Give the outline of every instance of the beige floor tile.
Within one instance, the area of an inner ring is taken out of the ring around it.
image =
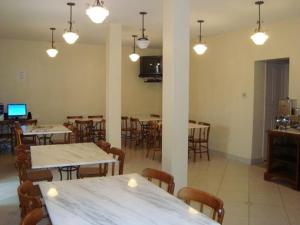
[[[254,224],[261,225],[259,224],[269,225],[273,224],[274,225],[287,225],[289,224],[287,215],[282,207],[258,204],[250,204],[249,213],[250,211],[250,224]]]
[[[223,201],[238,202],[247,203],[249,199],[248,192],[241,191],[229,190],[225,190],[221,189],[218,194],[218,197],[222,199]]]
[[[292,225],[299,225],[300,223],[300,209],[288,209],[286,210],[289,218],[289,220],[291,224]]]
[[[268,205],[277,206],[281,207],[282,205],[282,199],[281,199],[279,191],[275,192],[276,191],[272,191],[268,192],[250,192],[249,195],[249,201],[252,203],[259,204],[263,204]]]

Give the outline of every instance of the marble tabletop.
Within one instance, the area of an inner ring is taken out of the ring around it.
[[[94,143],[77,143],[75,144],[67,144],[51,145],[47,145],[31,146],[31,153],[32,167],[33,169],[48,168],[52,168],[70,166],[89,165],[103,163],[117,162],[113,157],[102,150]]]
[[[193,123],[189,123],[188,125],[188,129],[199,129],[208,128],[208,126],[206,125],[199,124],[195,123],[197,124]],[[159,125],[162,125],[162,122],[159,122]]]
[[[205,215],[197,211],[167,192],[137,174],[127,174],[127,175],[108,177],[89,178],[83,179],[63,181],[43,182],[39,184],[51,221],[53,225],[180,225],[215,225],[219,224]]]
[[[144,122],[157,121],[161,121],[162,119],[158,117],[143,116],[139,116],[141,117],[135,117],[138,118],[140,122]]]
[[[23,135],[43,135],[56,134],[60,134],[71,133],[72,131],[64,126],[62,125],[56,124],[52,124],[54,125],[39,125],[35,126],[31,125],[25,125],[21,126],[22,131]]]

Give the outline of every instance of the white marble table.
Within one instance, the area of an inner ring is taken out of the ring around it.
[[[197,225],[217,225],[218,223],[187,205],[183,202],[137,174],[127,174],[129,175],[95,178],[90,178],[67,181],[43,182],[39,184],[49,215],[53,225]]]
[[[208,126],[206,125],[199,124],[189,123],[189,124],[188,128],[191,129],[201,129],[208,128]]]
[[[102,150],[94,143],[78,143],[74,144],[69,144],[49,145],[31,146],[31,153],[32,167],[33,169],[48,168],[57,168],[73,166],[87,165],[116,162],[116,161],[113,157]]]
[[[138,118],[140,122],[144,122],[157,121],[161,121],[162,119],[158,117],[145,116],[141,116],[139,117],[135,117]]]
[[[31,135],[39,135],[43,136],[44,142],[45,145],[46,143],[47,138],[51,139],[51,136],[55,134],[67,134],[72,133],[72,131],[64,126],[62,125],[56,124],[52,124],[54,125],[36,125],[38,126],[30,125],[25,125],[21,126],[22,132],[24,136]],[[49,136],[50,134],[50,138]]]

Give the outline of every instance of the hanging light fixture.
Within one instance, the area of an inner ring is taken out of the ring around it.
[[[133,39],[134,39],[133,46],[133,53],[129,55],[130,60],[133,62],[134,62],[138,61],[140,57],[139,54],[136,53],[136,39],[137,35],[132,35]]]
[[[72,31],[73,27],[72,14],[72,7],[75,6],[75,3],[71,2],[68,2],[67,5],[70,6],[70,14],[69,29],[67,29],[63,35],[64,40],[69,44],[73,44],[78,40],[79,36],[78,34]]]
[[[200,24],[200,28],[199,43],[194,46],[193,48],[195,52],[199,55],[201,55],[205,53],[207,49],[207,47],[202,41],[202,23],[204,23],[204,20],[200,20],[196,21]]]
[[[145,37],[145,33],[144,35],[146,29],[144,27],[144,16],[148,13],[146,12],[140,12],[140,15],[142,15],[142,35],[139,39],[138,37],[137,44],[140,49],[145,49],[149,46],[150,42],[146,36]]]
[[[58,55],[58,51],[54,46],[54,38],[53,34],[54,36],[54,30],[55,32],[56,28],[50,28],[50,29],[52,33],[51,48],[50,48],[46,51],[49,57],[53,58],[56,57],[57,53]]]
[[[266,42],[269,37],[266,33],[262,31],[261,24],[262,24],[261,17],[261,5],[265,3],[262,1],[256,1],[255,4],[258,5],[259,11],[259,18],[257,22],[258,26],[255,30],[255,32],[251,37],[252,41],[257,45],[262,45]]]
[[[92,21],[93,22],[98,24],[103,22],[109,14],[109,12],[104,6],[104,1],[96,0],[94,4],[87,9],[86,8],[86,13]]]

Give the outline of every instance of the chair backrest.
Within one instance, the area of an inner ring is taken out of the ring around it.
[[[189,137],[195,138],[194,137],[195,133],[195,129],[193,128],[194,129],[189,129]],[[198,123],[194,120],[189,120],[189,123],[195,124]]]
[[[154,148],[160,148],[162,143],[161,142],[161,129],[158,123],[159,122],[153,121],[149,121],[148,124],[149,128],[148,129],[148,141],[147,139],[149,146],[147,147]]]
[[[28,180],[27,173],[27,169],[31,168],[31,163],[28,158],[28,153],[21,152],[20,151],[18,155],[16,155],[16,165],[18,170],[18,174],[20,183],[24,182],[24,181]]]
[[[203,141],[208,142],[209,140],[210,128],[210,124],[205,122],[200,122],[197,124],[207,126],[206,128],[200,128],[199,131],[199,139],[201,139]]]
[[[194,188],[189,187],[185,187],[178,191],[178,198],[182,199],[183,200],[188,204],[192,203],[190,202],[192,201],[200,203],[200,212],[203,212],[203,206],[205,205],[209,207],[213,210],[212,219],[216,220],[218,223],[222,224],[225,212],[223,206],[223,201],[220,199],[208,193]]]
[[[22,225],[37,225],[43,218],[44,217],[43,212],[41,208],[37,208],[33,210],[26,215],[21,224]]]
[[[83,116],[67,116],[67,119],[83,119]]]
[[[108,153],[113,155],[113,159],[114,158],[119,161],[119,175],[122,175],[123,174],[124,166],[125,156],[125,152],[123,150],[113,147],[109,149]],[[114,169],[115,169],[115,165],[113,162],[112,169],[112,175],[114,175],[115,174]]]
[[[111,144],[103,140],[101,140],[96,143],[98,147],[102,149],[103,150],[108,153],[111,147]]]
[[[137,131],[138,129],[139,124],[140,124],[138,119],[136,118],[130,118],[130,123],[131,131]]]
[[[90,142],[92,141],[93,129],[93,121],[91,120],[87,120],[83,121],[79,120],[75,120],[76,134],[76,142]]]
[[[150,114],[150,117],[160,118],[160,115],[156,114]]]
[[[148,178],[149,181],[151,181],[154,179],[158,180],[159,182],[159,187],[162,187],[162,183],[165,183],[167,186],[167,192],[170,192],[168,193],[173,194],[174,192],[175,183],[174,182],[174,177],[170,174],[167,173],[163,171],[150,168],[147,168],[142,171],[142,176]]]
[[[103,118],[103,115],[91,115],[93,116],[88,116],[88,119],[99,119]]]
[[[40,198],[34,195],[34,186],[32,182],[30,181],[23,181],[25,182],[21,183],[17,190],[21,208],[21,217],[23,217],[31,211],[36,208],[41,208],[42,206],[42,202],[41,204]]]
[[[16,145],[21,145],[23,144],[22,137],[22,133],[23,133],[22,131],[21,126],[19,122],[15,122],[13,130],[14,130],[14,134],[16,141]]]
[[[36,126],[38,121],[36,119],[34,120],[22,120],[19,122],[21,126],[26,125],[32,125]]]
[[[30,146],[22,144],[20,145],[15,146],[15,151],[16,155],[23,153],[21,154],[25,154],[30,150]]]
[[[126,116],[122,116],[121,119],[121,129],[123,130],[127,130],[129,127],[128,121],[128,117]]]

